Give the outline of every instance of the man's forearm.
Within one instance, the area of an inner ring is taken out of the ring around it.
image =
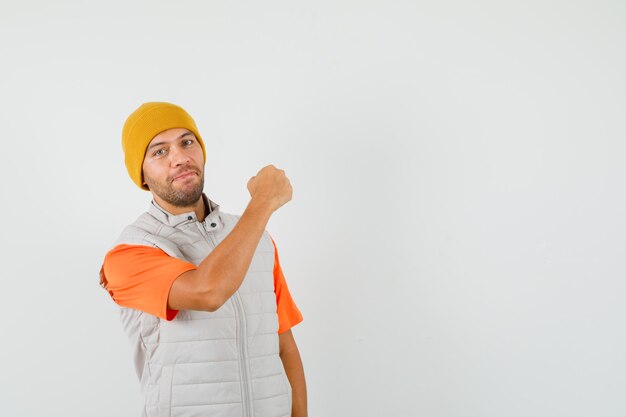
[[[285,333],[279,335],[280,351],[280,357],[292,389],[292,417],[308,417],[307,404],[307,396],[305,375],[301,358],[296,343],[290,330]]]
[[[252,198],[246,209],[233,229],[213,251],[195,269],[183,273],[173,282],[168,298],[169,308],[213,311],[219,308],[232,296],[242,283],[271,214],[291,199],[292,188],[283,171],[268,165],[247,183]]]
[[[197,272],[205,278],[208,287],[213,294],[212,298],[221,306],[240,286],[246,274],[252,259],[272,212],[268,207],[250,202],[234,228],[222,242],[199,264]]]
[[[228,300],[240,286],[246,274],[268,221],[273,211],[266,205],[256,203],[252,200],[233,229],[198,266],[195,270],[188,271],[175,280],[170,291],[168,303],[171,309],[190,309],[210,311],[216,310]]]

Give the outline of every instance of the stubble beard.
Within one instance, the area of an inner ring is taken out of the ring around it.
[[[174,187],[172,182],[169,178],[166,184],[154,180],[146,176],[144,179],[148,188],[164,201],[176,207],[189,207],[196,203],[202,196],[204,185],[204,177],[203,173],[198,173],[199,177],[199,182],[193,187],[185,187],[178,189]]]

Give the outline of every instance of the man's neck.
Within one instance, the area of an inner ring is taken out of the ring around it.
[[[193,211],[196,215],[197,220],[200,222],[204,221],[206,215],[207,209],[205,205],[204,199],[202,195],[193,205],[183,207],[179,206],[175,206],[166,202],[157,196],[153,194],[153,197],[156,203],[168,212],[174,215],[177,215]]]

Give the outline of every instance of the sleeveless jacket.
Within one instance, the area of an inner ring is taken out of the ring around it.
[[[224,305],[214,312],[180,310],[174,320],[167,321],[134,309],[122,307],[121,316],[126,331],[134,346],[134,358],[144,397],[144,417],[181,417],[204,416],[237,417],[285,417],[291,414],[291,388],[279,356],[278,329],[273,273],[274,261],[274,246],[268,234],[264,232],[243,282],[238,290]],[[205,202],[212,212],[200,223],[193,212],[173,216],[153,202],[148,212],[142,215],[122,232],[117,244],[145,245],[160,248],[169,255],[197,265],[229,234],[239,217],[221,212],[219,207],[203,195]]]

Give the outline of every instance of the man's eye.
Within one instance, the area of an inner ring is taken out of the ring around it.
[[[191,139],[187,139],[183,141],[183,144],[188,146],[189,145],[193,144],[193,140]]]
[[[153,156],[162,156],[165,152],[165,150],[164,149],[160,149],[155,152],[154,152]]]

